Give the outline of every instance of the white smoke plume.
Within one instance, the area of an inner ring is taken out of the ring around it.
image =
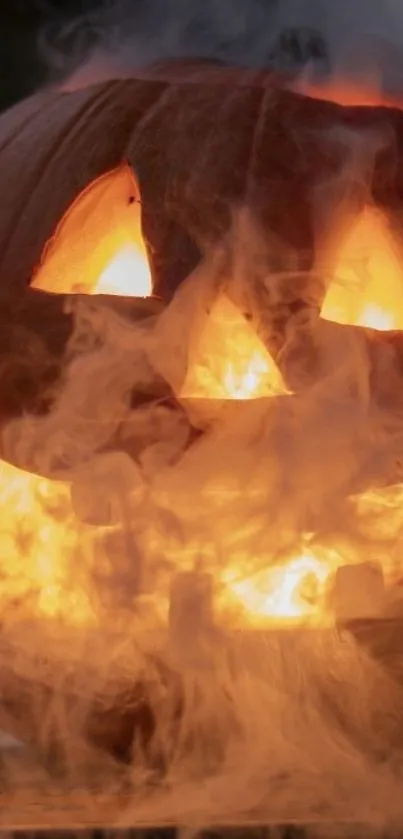
[[[353,80],[368,80],[393,93],[400,89],[403,63],[403,16],[400,0],[388,0],[380,4],[375,0],[341,0],[337,3],[327,0],[206,0],[202,4],[191,0],[151,0],[134,3],[129,0],[105,0],[67,24],[57,23],[41,33],[39,48],[49,67],[51,78],[69,76],[73,70],[69,85],[77,87],[110,78],[128,75],[144,65],[169,58],[202,57],[253,67],[273,66],[294,76],[304,72],[320,77],[324,74],[342,74]]]

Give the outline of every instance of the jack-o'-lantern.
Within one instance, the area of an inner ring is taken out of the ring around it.
[[[316,779],[331,770],[350,787],[359,777],[338,753],[340,738],[347,738],[349,754],[368,769],[389,747],[401,747],[402,695],[396,617],[402,614],[401,515],[401,397],[403,260],[401,255],[400,158],[403,116],[399,110],[328,103],[282,89],[271,75],[194,63],[153,67],[147,74],[70,93],[42,92],[0,118],[0,182],[5,200],[0,217],[0,291],[2,298],[0,393],[2,414],[0,492],[4,560],[0,560],[4,625],[0,724],[36,744],[44,761],[75,770],[101,754],[130,765],[130,782],[148,798],[147,776],[195,790],[200,778],[244,779],[232,769],[243,753],[260,775],[280,764],[293,785],[308,736],[315,739],[316,778],[306,812],[312,814],[320,800],[336,805],[337,795]],[[282,735],[258,749],[267,707]],[[172,802],[167,794],[157,813],[168,819]],[[291,758],[284,745],[289,723],[294,740]],[[196,794],[194,812],[214,807]],[[149,820],[155,798],[135,816]],[[357,671],[359,704],[348,686]]]

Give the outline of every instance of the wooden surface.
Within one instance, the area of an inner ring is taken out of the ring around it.
[[[110,765],[95,758],[83,770],[78,761],[66,774],[59,769],[54,753],[44,761],[32,736],[30,747],[3,749],[0,779],[0,826],[4,829],[71,829],[103,827],[152,827],[158,825],[194,824],[200,826],[203,822],[203,806],[212,806],[208,818],[209,825],[227,825],[231,822],[245,825],[293,822],[299,824],[312,821],[314,811],[316,823],[332,823],[349,819],[355,822],[366,822],[366,796],[360,795],[342,806],[331,798],[332,783],[325,796],[326,806],[321,807],[321,790],[318,795],[319,805],[311,789],[310,798],[298,797],[292,810],[285,808],[283,792],[260,808],[242,810],[241,803],[235,815],[228,809],[214,808],[215,774],[203,780],[189,780],[186,789],[182,781],[179,798],[175,793],[175,786],[165,785],[163,779],[136,787],[136,781],[115,761]],[[343,663],[338,677],[336,672],[341,662],[339,648],[333,633],[279,631],[270,633],[241,633],[233,638],[238,649],[245,644],[245,661],[250,662],[254,650],[260,662],[262,650],[270,663],[270,642],[273,641],[272,654],[279,654],[278,662],[289,687],[295,683],[295,661],[304,660],[301,686],[313,675],[317,681],[319,709],[324,701],[336,721],[341,713],[340,731],[363,761],[368,760],[368,784],[371,789],[374,778],[378,779],[371,801],[371,810],[374,819],[403,819],[403,806],[395,791],[395,779],[387,781],[385,755],[381,753],[382,779],[377,768],[377,746],[372,757],[366,748],[370,745],[361,736],[359,719],[355,719],[351,731],[346,726],[345,698],[354,714],[355,690],[352,675],[355,670],[355,654],[346,669]],[[394,689],[385,672],[385,714],[377,719],[376,739],[385,723],[386,742],[392,742],[396,749],[398,720],[388,719],[389,709],[395,714],[398,691],[392,699]],[[313,641],[336,657],[332,665],[330,659],[328,676],[322,653],[316,661],[320,668],[311,670],[305,655]],[[390,812],[384,814],[385,790],[393,792]],[[47,713],[47,707],[36,704],[38,719]],[[15,701],[17,705],[21,688],[14,680]],[[352,653],[352,648],[346,642],[341,658]],[[307,754],[307,778],[313,767]],[[286,782],[292,784],[293,772],[291,768]],[[204,681],[207,672],[202,670],[199,677]],[[2,683],[4,696],[5,673],[3,669]],[[383,702],[378,697],[378,708],[383,708]],[[346,770],[352,768],[347,759]],[[116,706],[115,711],[118,718],[120,711]],[[26,715],[22,722],[30,723]],[[339,778],[339,766],[334,776]]]
[[[303,829],[307,835],[317,836],[322,831],[342,830],[344,835],[363,835],[348,832],[368,827],[371,836],[387,836],[388,820],[383,821],[381,812],[375,821],[368,819],[364,811],[354,817],[346,816],[342,808],[315,818],[303,809],[293,816],[275,809],[262,813],[240,813],[233,817],[203,818],[200,814],[195,817],[185,812],[167,810],[165,815],[153,816],[152,799],[147,806],[138,810],[130,796],[99,793],[90,796],[86,790],[59,790],[49,787],[22,789],[17,792],[0,794],[0,830],[5,831],[76,831],[102,829],[126,830],[139,830],[144,839],[144,832],[185,826],[201,832],[207,828],[215,833],[230,830],[249,830],[276,828],[275,838],[279,839],[278,829],[296,827],[299,838]],[[390,831],[395,826],[392,821]]]

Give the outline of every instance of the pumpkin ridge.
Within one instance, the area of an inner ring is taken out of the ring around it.
[[[129,136],[123,147],[123,157],[127,158],[131,158],[131,147],[136,145],[136,141],[144,128],[147,126],[157,113],[159,109],[164,103],[165,97],[168,99],[171,94],[178,89],[179,85],[174,86],[160,82],[155,83],[163,86],[151,107],[146,110],[141,118],[139,119],[134,127],[132,126]]]
[[[189,114],[194,104],[195,120],[188,120],[183,130],[186,141],[181,155],[182,144],[180,126],[178,132],[179,149],[175,163],[175,130],[170,127],[164,153],[165,161],[168,165],[169,177],[163,182],[169,191],[166,195],[165,211],[177,225],[183,228],[196,244],[199,251],[209,243],[198,236],[200,225],[199,206],[205,199],[205,194],[209,195],[209,215],[218,222],[215,226],[221,237],[230,222],[229,205],[244,199],[244,183],[238,189],[237,184],[243,177],[247,168],[252,140],[244,130],[240,140],[235,136],[235,145],[230,143],[228,154],[233,163],[223,162],[226,169],[225,181],[232,184],[229,196],[225,187],[214,178],[206,186],[205,175],[214,170],[217,160],[222,153],[222,136],[231,137],[232,132],[237,132],[237,111],[242,112],[244,119],[253,123],[259,110],[261,94],[260,90],[239,86],[224,92],[222,86],[214,88],[214,98],[213,103],[204,86],[200,85],[191,93],[187,92],[184,112]],[[188,157],[193,163],[185,169],[182,161]],[[194,194],[199,196],[199,202],[194,202]],[[199,144],[199,133],[203,142]],[[188,138],[193,134],[193,141]],[[159,166],[162,159],[160,154]]]
[[[204,169],[208,160],[208,156],[210,155],[211,144],[214,139],[220,139],[221,120],[217,117],[217,122],[211,126],[206,138],[202,152],[198,160],[198,166],[192,170],[191,174],[186,184],[185,193],[188,197],[192,190],[194,179],[199,177],[198,169]],[[238,102],[238,99],[241,95],[241,88],[237,88],[224,98],[222,111],[224,111],[224,115],[230,115],[233,102]],[[250,92],[248,91],[246,98],[250,97]]]
[[[0,154],[7,150],[14,142],[17,136],[30,124],[32,120],[37,118],[49,105],[49,98],[44,97],[38,107],[34,112],[29,112],[25,118],[20,122],[16,126],[0,145]],[[53,98],[57,101],[57,95]],[[12,109],[8,109],[8,113]]]
[[[118,82],[109,83],[100,85],[97,93],[94,98],[87,99],[83,105],[71,118],[68,123],[63,125],[63,129],[62,136],[54,140],[53,148],[46,150],[46,169],[50,166],[53,160],[59,155],[63,155],[66,145],[71,142],[71,139],[77,129],[81,131],[83,118],[90,118],[95,117],[101,106],[102,110],[106,105],[110,94],[115,96],[115,90]],[[17,220],[21,213],[27,211],[35,191],[35,187],[42,174],[44,160],[41,159],[38,164],[27,187],[28,191],[28,199],[24,199],[24,206],[23,211],[20,206],[15,210],[3,239],[8,243],[3,249],[3,258],[6,259],[9,250],[13,243],[14,230],[16,230]],[[28,285],[30,278],[27,278]],[[7,290],[3,289],[3,293]]]
[[[258,109],[258,114],[252,135],[249,159],[249,163],[246,175],[245,192],[245,200],[248,201],[252,194],[256,161],[258,156],[258,149],[261,143],[265,128],[267,113],[269,106],[269,101],[271,101],[273,93],[273,88],[267,87],[263,89],[260,102]]]
[[[217,111],[217,119],[211,123],[211,127],[204,135],[202,147],[197,148],[198,155],[194,157],[192,166],[183,188],[183,196],[182,198],[183,206],[179,207],[171,208],[171,213],[178,223],[182,223],[182,216],[183,208],[188,202],[192,203],[192,196],[197,190],[196,186],[199,179],[201,171],[208,171],[208,164],[211,159],[212,151],[214,144],[220,143],[220,133],[226,118],[230,117],[233,111],[235,112],[240,100],[245,99],[246,104],[249,103],[251,94],[255,89],[238,86],[219,100],[220,107]],[[192,224],[187,229],[190,231]],[[204,106],[204,98],[201,105]]]

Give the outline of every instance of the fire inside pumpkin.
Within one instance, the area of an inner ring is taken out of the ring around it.
[[[380,330],[403,330],[403,275],[400,255],[391,230],[381,212],[373,207],[367,207],[349,232],[335,257],[334,279],[329,288],[323,304],[321,314],[323,318],[340,323],[369,327]]]
[[[338,543],[323,542],[307,530],[300,532],[300,552],[266,544],[262,563],[250,573],[256,548],[252,521],[238,521],[242,538],[229,530],[227,511],[242,498],[243,488],[220,485],[219,478],[211,493],[211,533],[208,540],[200,533],[175,543],[163,534],[163,546],[154,527],[157,508],[152,486],[142,479],[141,472],[134,464],[127,494],[128,517],[139,520],[136,546],[152,564],[162,548],[176,573],[202,567],[204,560],[214,575],[216,607],[222,618],[248,625],[305,620],[321,623],[331,620],[327,604],[329,582],[338,567],[363,561],[358,548],[345,533]],[[99,622],[93,590],[95,576],[111,561],[110,546],[125,528],[124,520],[102,528],[81,523],[72,508],[70,481],[48,481],[1,462],[0,477],[2,552],[2,613],[16,617],[30,610],[37,614],[62,618],[70,624],[89,625]],[[31,285],[48,292],[124,294],[138,296],[151,294],[150,268],[142,235],[138,187],[129,168],[123,165],[90,185],[65,215],[48,247]],[[188,371],[178,398],[250,402],[253,406],[269,398],[290,396],[277,365],[251,324],[223,292],[216,300],[205,320],[193,358],[189,358]],[[403,284],[402,270],[384,219],[377,211],[367,208],[333,259],[333,275],[322,310],[322,317],[340,322],[386,329],[403,327],[403,305],[396,307]],[[352,501],[368,525],[368,512],[388,509],[390,525],[397,532],[400,526],[399,511],[403,488],[363,492]],[[155,606],[156,613],[166,619],[169,595],[163,584],[160,591],[148,589],[147,599]],[[229,550],[225,557],[211,556],[211,541],[216,536],[221,549]],[[375,523],[369,535],[377,544],[381,539]],[[130,550],[130,539],[122,549]]]
[[[152,293],[151,272],[141,228],[141,211],[139,187],[130,166],[124,163],[112,171],[102,175],[85,189],[67,211],[46,247],[39,267],[31,283],[32,287],[48,292],[72,294],[77,293],[118,295],[146,297]]]

